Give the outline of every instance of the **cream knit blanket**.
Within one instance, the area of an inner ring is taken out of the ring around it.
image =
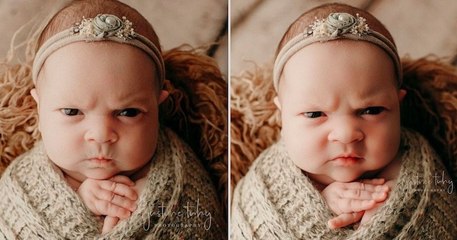
[[[88,209],[55,169],[45,154],[42,143],[38,144],[30,151],[24,154],[14,161],[7,169],[0,180],[0,238],[15,239],[44,239],[48,240],[57,239],[226,239],[226,233],[216,193],[207,173],[188,146],[183,142],[170,130],[162,129],[160,135],[156,152],[147,177],[147,183],[138,201],[138,207],[129,219],[119,222],[112,231],[104,235],[100,235],[102,224]]]
[[[242,239],[367,239],[457,239],[457,198],[453,183],[448,180],[447,175],[440,161],[426,141],[418,134],[403,130],[402,135],[403,148],[401,157],[402,164],[396,185],[392,191],[389,198],[368,223],[355,230],[351,227],[336,230],[332,230],[327,227],[327,221],[335,216],[327,206],[317,189],[315,189],[310,181],[292,162],[288,157],[281,142],[275,144],[263,152],[253,164],[246,176],[239,182],[235,189],[232,203],[231,234],[231,239],[237,240]]]

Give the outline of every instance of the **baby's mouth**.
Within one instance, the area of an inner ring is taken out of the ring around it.
[[[89,158],[88,161],[93,164],[99,167],[105,167],[110,165],[113,164],[114,160],[110,158],[104,157],[92,157],[94,158]]]
[[[342,154],[332,159],[331,161],[340,166],[353,166],[353,165],[361,163],[363,160],[363,158],[355,154]]]

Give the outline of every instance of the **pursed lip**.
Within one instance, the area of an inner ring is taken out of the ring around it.
[[[332,158],[335,160],[341,158],[354,158],[359,159],[363,158],[359,156],[360,155],[349,153],[351,154],[343,154],[336,156],[338,157]]]
[[[332,161],[338,163],[336,164],[345,165],[352,165],[357,163],[363,160],[363,158],[359,155],[352,153],[348,153],[346,154],[342,154],[332,159]]]
[[[104,155],[96,155],[98,156],[89,157],[89,159],[93,159],[104,160],[112,160],[112,158]]]
[[[98,164],[108,164],[112,162],[113,160],[112,158],[104,156],[96,156],[94,157],[90,157],[87,159],[91,162],[94,162]]]

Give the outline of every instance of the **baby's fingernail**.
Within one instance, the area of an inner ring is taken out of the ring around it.
[[[385,179],[384,178],[380,178],[376,180],[379,182],[384,183]]]
[[[374,193],[374,198],[379,199],[384,199],[386,197],[386,193],[385,192],[382,192],[378,193]]]
[[[133,213],[134,209],[135,211],[137,207],[137,204],[133,204],[131,208],[130,209]]]
[[[377,186],[376,189],[377,192],[384,191],[388,191],[389,189],[390,188],[386,185],[381,185],[383,186]]]

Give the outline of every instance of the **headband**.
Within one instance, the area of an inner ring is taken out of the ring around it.
[[[382,34],[370,29],[366,22],[366,18],[360,17],[358,13],[355,17],[348,13],[332,13],[325,19],[317,19],[309,26],[305,32],[294,37],[286,43],[277,56],[274,64],[273,75],[273,82],[275,90],[278,91],[279,87],[279,82],[284,66],[289,59],[293,55],[303,48],[315,42],[325,42],[340,39],[362,40],[372,43],[382,48],[390,57],[393,60],[399,85],[401,85],[402,77],[402,73],[400,61],[396,47],[393,43]]]
[[[159,73],[159,82],[161,87],[165,77],[164,62],[159,49],[147,38],[135,32],[131,22],[122,16],[122,20],[116,16],[109,14],[99,14],[93,18],[83,18],[81,22],[77,23],[71,28],[58,33],[47,40],[38,51],[34,59],[32,72],[33,82],[36,84],[39,71],[40,71],[47,57],[60,48],[71,43],[82,41],[88,42],[105,41],[112,41],[125,44],[128,44],[139,48],[149,55],[157,66]]]

